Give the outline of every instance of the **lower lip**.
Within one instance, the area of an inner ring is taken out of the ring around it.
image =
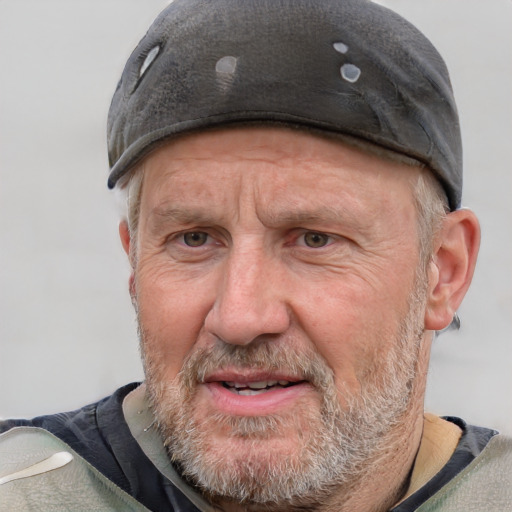
[[[204,383],[205,388],[209,391],[210,395],[217,410],[226,414],[242,416],[260,416],[274,414],[293,404],[304,395],[312,391],[311,385],[307,383],[300,383],[284,388],[273,389],[256,395],[240,395],[231,391],[226,388],[219,382]]]

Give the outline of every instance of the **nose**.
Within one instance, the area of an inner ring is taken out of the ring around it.
[[[259,338],[285,333],[290,324],[290,317],[289,308],[285,299],[285,288],[283,280],[283,274],[273,260],[261,252],[247,250],[231,254],[225,262],[220,284],[217,293],[216,299],[205,320],[205,328],[208,332],[226,343],[240,345],[247,345]]]

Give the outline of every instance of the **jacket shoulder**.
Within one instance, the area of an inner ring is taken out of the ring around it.
[[[109,396],[97,402],[89,404],[81,408],[68,412],[39,416],[29,420],[25,419],[15,419],[0,421],[0,433],[19,427],[35,427],[49,432],[69,446],[83,458],[125,491],[131,492],[130,484],[122,470],[112,448],[107,439],[119,438],[121,443],[128,443],[127,427],[123,429],[124,423],[121,406],[124,396],[137,386],[137,383],[132,383],[119,389]],[[114,432],[116,436],[109,436],[108,432]]]
[[[63,510],[72,511],[87,510],[143,512],[149,510],[118,487],[81,457],[68,445],[44,429],[33,427],[22,426],[13,428],[0,435],[0,501],[4,510],[31,511],[46,511]]]
[[[512,438],[504,435],[495,435],[489,442],[483,451],[462,471],[446,485],[419,508],[417,512],[479,512],[483,510],[487,512],[502,512],[506,510],[512,510]]]

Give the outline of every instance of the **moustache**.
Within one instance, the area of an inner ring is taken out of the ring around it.
[[[207,382],[211,375],[224,371],[237,372],[255,371],[271,375],[278,373],[287,375],[297,381],[306,381],[319,390],[329,389],[334,384],[334,374],[324,358],[317,352],[311,349],[298,349],[292,341],[286,343],[273,340],[261,341],[256,344],[242,345],[231,345],[218,340],[213,344],[207,347],[201,347],[191,352],[185,360],[177,378],[188,391],[193,391],[198,384]]]

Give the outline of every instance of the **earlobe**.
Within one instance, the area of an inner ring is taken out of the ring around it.
[[[478,221],[474,213],[466,208],[448,214],[444,221],[429,268],[429,282],[427,304],[425,315],[425,329],[440,331],[450,324],[468,289],[472,279],[476,262],[480,240],[480,229]]]

